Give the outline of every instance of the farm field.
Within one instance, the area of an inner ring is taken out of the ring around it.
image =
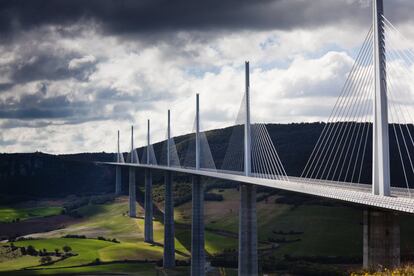
[[[61,213],[63,209],[60,207],[55,206],[47,207],[20,208],[12,208],[5,206],[0,206],[0,222],[11,222],[14,220],[20,220],[20,221],[28,219],[57,215]]]
[[[24,240],[3,243],[3,247],[12,245],[18,248],[31,246],[38,250],[48,252],[63,251],[64,246],[70,246],[72,255],[63,259],[54,257],[52,263],[44,265],[40,264],[41,256],[16,255],[11,257],[0,251],[0,275],[21,275],[91,273],[98,274],[110,271],[125,274],[138,271],[143,275],[155,275],[160,268],[155,264],[163,258],[163,222],[154,218],[154,244],[145,244],[143,233],[143,208],[137,204],[137,218],[129,218],[128,213],[128,197],[121,196],[110,203],[100,204],[87,204],[76,209],[77,219],[70,222],[66,227],[45,232],[27,234]],[[287,257],[301,259],[305,258],[338,257],[352,259],[362,258],[362,211],[356,208],[337,205],[325,206],[314,204],[290,204],[277,202],[284,196],[271,195],[257,203],[259,253],[264,258],[271,258],[282,261]],[[236,252],[238,243],[238,191],[234,189],[215,189],[210,191],[223,196],[223,201],[205,201],[205,246],[208,259],[212,261],[225,252]],[[188,261],[191,249],[191,202],[187,202],[175,208],[175,232],[176,260]],[[402,252],[409,254],[413,252],[414,243],[408,234],[414,230],[414,222],[402,216]],[[186,273],[187,266],[180,266],[167,275]],[[24,210],[16,210],[16,214],[22,214],[22,220],[25,215]],[[235,271],[229,268],[226,275],[231,275]],[[211,275],[220,275],[218,270],[213,270]],[[25,221],[10,224],[18,226]],[[50,212],[44,212],[45,216],[49,217]],[[31,222],[28,217],[26,222]]]

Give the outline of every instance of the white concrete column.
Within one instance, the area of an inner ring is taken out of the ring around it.
[[[173,185],[172,176],[172,172],[166,170],[165,175],[165,200],[164,223],[164,257],[163,264],[164,268],[170,268],[175,266],[175,256],[174,219],[174,207],[172,187]],[[171,137],[170,116],[170,110],[168,110],[167,127],[167,166],[170,167],[170,141]]]
[[[145,169],[145,195],[144,210],[145,214],[144,229],[144,240],[149,243],[153,243],[153,213],[152,190],[152,171],[149,169]],[[147,159],[147,164],[150,164],[150,120],[148,120],[147,125],[147,153],[146,151]]]
[[[247,276],[258,275],[257,244],[257,226],[256,203],[256,186],[248,184],[240,184],[240,199],[239,222],[239,249],[238,272],[239,275]],[[250,93],[249,70],[249,62],[245,62],[245,93],[246,107],[245,105],[246,112],[244,132],[244,169],[246,177],[251,175],[251,140],[250,117]]]
[[[136,190],[135,175],[136,171],[134,167],[130,167],[129,170],[129,213],[130,217],[136,217]],[[129,162],[133,164],[133,154],[134,146],[133,141],[134,137],[133,132],[133,126],[131,126],[131,147],[130,158]]]
[[[374,76],[374,84],[375,90],[374,95],[373,134],[372,187],[372,193],[377,195],[388,196],[390,195],[390,175],[389,152],[388,112],[387,93],[386,66],[386,57],[385,42],[383,17],[383,0],[373,0],[373,17],[374,39],[373,43]]]
[[[205,276],[205,251],[204,216],[204,188],[200,178],[200,176],[194,175],[192,177],[192,224],[191,247],[191,276]]]
[[[122,171],[120,166],[116,166],[116,176],[115,191],[115,195],[120,195],[122,192]],[[117,163],[119,163],[121,162],[120,155],[120,132],[118,129],[117,136],[117,160],[116,158]]]
[[[400,265],[400,224],[398,215],[392,212],[366,209],[363,214],[363,265],[365,269],[367,269],[392,268],[396,267]]]

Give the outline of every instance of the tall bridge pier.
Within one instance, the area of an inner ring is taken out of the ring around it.
[[[239,252],[238,275],[243,276],[258,275],[258,266],[257,243],[257,226],[256,203],[256,189],[255,185],[243,184],[240,187],[240,199],[239,222]]]
[[[164,255],[163,264],[164,268],[170,268],[175,266],[175,247],[174,240],[175,242],[174,236],[175,238],[174,231],[174,210],[172,190],[172,172],[165,172],[165,200],[164,223],[164,252],[163,257]]]
[[[165,171],[165,199],[164,222],[164,255],[163,264],[164,268],[170,268],[175,266],[175,243],[174,226],[174,207],[172,189],[173,184],[172,179],[172,173],[169,171]],[[170,125],[170,110],[168,110],[167,147],[167,165],[169,168],[171,164],[170,159],[170,145],[171,136]]]
[[[201,276],[205,275],[205,251],[204,244],[205,246],[204,223],[204,189],[203,184],[201,181],[200,176],[192,176],[192,219],[191,232],[192,230],[191,239],[191,276]]]
[[[144,217],[145,223],[144,228],[145,226],[144,233],[144,241],[148,243],[153,243],[153,213],[152,190],[152,171],[149,169],[145,169],[145,189],[144,210],[145,214]],[[147,164],[150,164],[150,119],[147,122],[147,143],[146,158]]]
[[[366,269],[382,267],[392,268],[400,265],[400,227],[398,215],[393,212],[382,211],[378,210],[369,209],[364,210],[363,219],[363,267]]]
[[[374,91],[373,107],[374,112],[373,117],[373,146],[372,169],[372,194],[380,196],[390,196],[390,176],[388,114],[386,58],[385,38],[383,16],[384,12],[383,5],[383,0],[372,0],[373,12],[373,31]],[[366,209],[363,215],[363,264],[364,268],[377,268],[378,266],[389,267],[397,267],[400,263],[400,227],[398,217],[395,213],[385,211]]]
[[[247,276],[258,275],[257,250],[257,226],[256,203],[256,188],[254,185],[246,184],[240,184],[240,198],[239,221],[239,245],[238,274],[241,276]],[[245,62],[245,113],[244,138],[244,171],[246,176],[251,176],[251,140],[250,117],[250,92],[249,69],[249,62]]]
[[[130,167],[129,170],[129,216],[132,217],[136,217],[136,183],[135,178],[136,170],[134,167]],[[133,130],[133,126],[131,126],[131,146],[130,159],[130,163],[135,163],[133,151],[134,153],[134,145],[133,141],[134,139]]]
[[[120,166],[116,166],[116,176],[115,191],[115,195],[120,195],[122,191],[122,171]],[[118,129],[117,136],[117,163],[121,163],[120,143],[120,133]]]
[[[201,276],[205,275],[205,251],[204,244],[205,246],[204,233],[204,187],[199,176],[194,175],[192,178],[192,216],[191,239],[191,276]],[[200,170],[200,133],[199,98],[199,94],[196,94],[196,119],[195,154],[195,166],[196,170]]]

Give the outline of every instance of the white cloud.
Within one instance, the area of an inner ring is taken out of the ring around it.
[[[68,68],[71,70],[78,69],[88,64],[92,64],[95,63],[96,59],[93,55],[88,55],[80,58],[76,58],[69,61]]]

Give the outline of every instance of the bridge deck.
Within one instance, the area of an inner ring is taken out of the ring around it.
[[[341,182],[328,181],[322,180],[291,177],[287,180],[279,180],[256,177],[252,176],[248,177],[241,174],[202,169],[198,170],[192,168],[170,167],[158,165],[124,163],[106,162],[98,162],[98,164],[114,165],[121,166],[143,168],[148,168],[156,170],[169,171],[202,176],[263,186],[305,194],[318,196],[326,198],[339,200],[347,202],[389,210],[410,213],[414,213],[414,199],[410,198],[405,189],[399,188],[392,188],[392,196],[388,197],[375,195],[371,194],[371,186],[369,185]]]

